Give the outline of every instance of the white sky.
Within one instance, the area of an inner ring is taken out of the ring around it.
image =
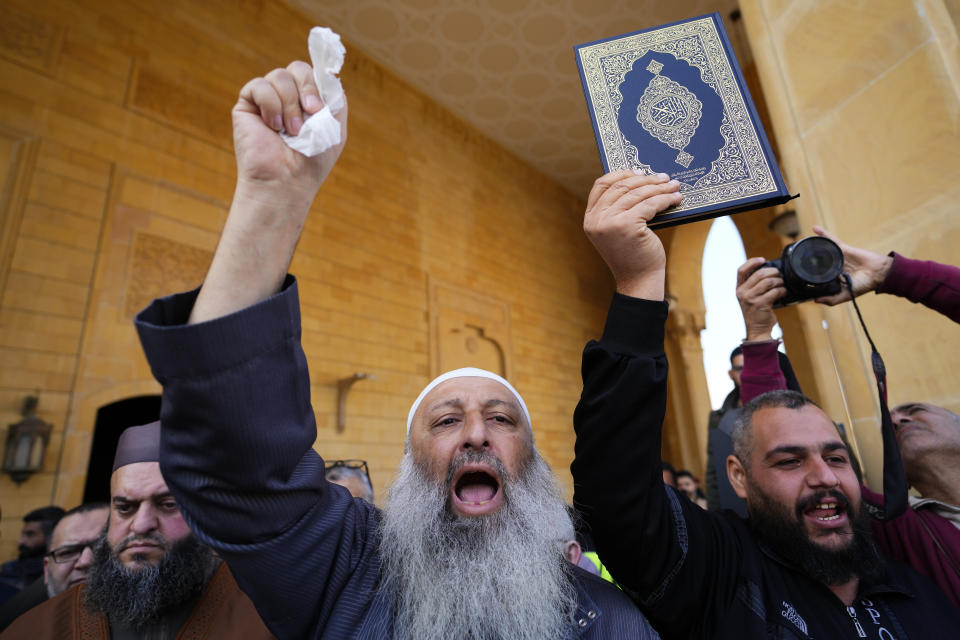
[[[702,260],[702,280],[706,310],[706,329],[701,332],[704,363],[712,408],[719,408],[725,397],[734,387],[728,375],[729,366],[729,355],[733,348],[743,340],[745,333],[742,316],[736,296],[736,270],[746,259],[743,244],[735,225],[729,216],[716,218],[708,235]],[[778,338],[782,335],[778,324],[773,331],[773,337]]]

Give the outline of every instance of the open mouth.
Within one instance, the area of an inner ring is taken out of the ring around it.
[[[809,497],[805,502],[798,506],[798,515],[802,513],[804,519],[810,523],[823,534],[830,532],[844,533],[850,524],[850,501],[840,492],[836,490]]]
[[[481,471],[464,473],[457,481],[454,489],[457,496],[461,501],[467,504],[484,505],[491,501],[499,491],[499,483],[488,473]]]
[[[500,482],[495,472],[484,465],[466,465],[455,477],[452,484],[452,494],[454,505],[458,511],[471,515],[485,513],[495,510],[499,505],[501,497]]]
[[[845,506],[837,502],[821,502],[811,506],[805,512],[806,515],[819,521],[827,523],[839,520],[845,512]]]

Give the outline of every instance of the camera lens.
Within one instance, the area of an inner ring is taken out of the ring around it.
[[[802,240],[794,245],[789,257],[790,266],[797,277],[802,281],[812,284],[823,284],[834,280],[842,273],[843,261],[842,251],[833,241],[822,237],[810,237]]]

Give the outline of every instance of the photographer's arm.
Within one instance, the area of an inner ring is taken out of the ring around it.
[[[894,253],[888,275],[877,289],[877,293],[886,293],[903,297],[915,303],[920,303],[960,324],[960,268],[935,262],[910,259]]]
[[[746,339],[742,345],[744,362],[741,378],[740,400],[742,404],[746,404],[755,397],[769,391],[787,388],[785,377],[780,368],[778,353],[779,341],[772,339],[772,330],[777,321],[773,303],[787,293],[779,269],[771,267],[757,269],[765,262],[764,258],[752,258],[738,268],[736,293],[745,323]]]
[[[850,274],[855,296],[871,291],[895,295],[923,305],[948,317],[955,322],[960,322],[960,268],[935,262],[910,259],[895,253],[885,256],[848,245],[823,228],[814,225],[813,231],[818,235],[829,238],[838,244],[844,255],[844,271]],[[817,302],[832,306],[851,299],[845,286],[841,293],[831,296],[817,298]]]

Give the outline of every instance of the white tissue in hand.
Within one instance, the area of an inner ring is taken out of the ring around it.
[[[308,47],[314,72],[314,77],[324,104],[323,109],[307,118],[296,137],[281,132],[282,139],[293,149],[309,157],[317,155],[341,142],[341,125],[332,115],[343,109],[345,102],[343,88],[336,74],[340,72],[344,61],[345,50],[338,35],[328,28],[315,26],[310,32],[308,40]]]

